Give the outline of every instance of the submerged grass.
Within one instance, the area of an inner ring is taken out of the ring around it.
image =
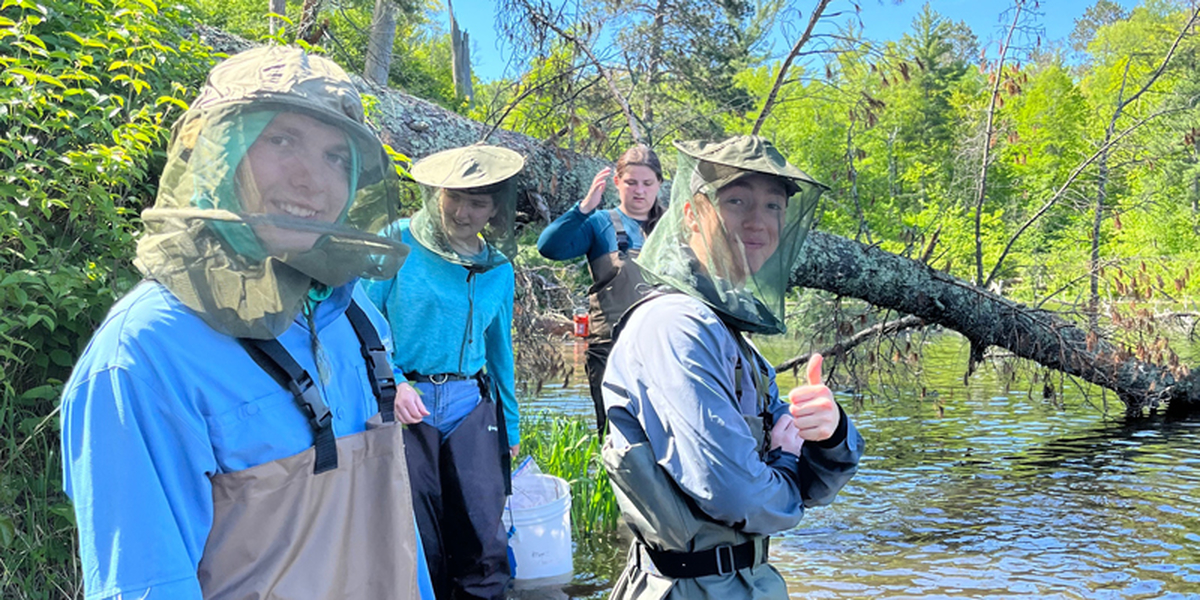
[[[616,528],[619,511],[607,474],[600,461],[600,439],[591,420],[578,417],[566,417],[542,411],[527,418],[522,427],[522,455],[531,455],[541,471],[563,478],[570,484],[572,502],[571,517],[573,537],[578,541],[584,541],[596,535],[612,532]]]

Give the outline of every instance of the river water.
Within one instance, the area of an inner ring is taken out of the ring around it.
[[[1200,598],[1200,420],[1125,422],[1120,403],[1109,395],[1107,414],[1102,399],[1068,383],[1051,401],[1044,397],[1042,384],[1020,374],[1006,392],[997,369],[984,366],[963,385],[967,349],[960,337],[945,334],[923,349],[919,376],[889,397],[857,400],[839,391],[839,398],[868,444],[859,471],[832,506],[810,510],[797,528],[772,538],[772,563],[784,575],[793,598],[832,599],[891,598]],[[624,561],[624,540],[576,544],[576,581],[566,588],[522,594],[527,598],[603,598]],[[582,345],[567,344],[565,357],[579,375],[570,386],[552,385],[522,407],[530,414],[543,411],[594,418],[583,375]],[[765,344],[764,352],[773,363],[789,357],[783,344]],[[779,386],[787,390],[795,381],[784,375]]]

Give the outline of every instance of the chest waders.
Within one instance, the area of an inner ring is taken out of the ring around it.
[[[745,532],[710,519],[679,488],[658,463],[648,442],[642,441],[620,450],[606,443],[602,450],[602,457],[623,515],[636,536],[629,550],[627,565],[614,586],[610,600],[638,599],[708,600],[787,599],[786,585],[781,575],[768,562],[769,537]],[[766,412],[770,384],[763,371],[761,359],[737,331],[730,329],[738,343],[739,355],[734,368],[736,398],[733,403],[740,409],[743,391],[754,394],[760,415],[743,415],[745,424],[758,443],[761,457],[769,439],[770,416]],[[629,308],[625,320],[637,308],[663,294],[653,293]],[[747,374],[744,364],[748,362],[753,366]]]
[[[366,431],[334,439],[331,414],[313,380],[277,340],[239,340],[254,360],[293,395],[314,429],[314,447],[298,454],[239,471],[212,475],[213,522],[197,573],[204,597],[209,600],[394,599],[418,597],[416,540],[401,426],[395,422],[393,408],[396,387],[387,353],[371,321],[358,305],[352,302],[345,312],[358,338],[379,413],[368,419]]]
[[[593,280],[592,286],[588,289],[590,330],[585,368],[597,418],[598,431],[603,436],[606,424],[601,387],[605,366],[615,338],[613,329],[623,314],[649,291],[639,267],[633,260],[639,253],[639,249],[630,249],[629,237],[618,209],[610,209],[608,213],[617,238],[618,250],[598,257],[588,263]],[[643,230],[643,238],[648,235],[657,217],[653,213]]]
[[[484,372],[473,375],[405,373],[408,381],[435,386],[432,394],[426,394],[424,400],[431,413],[439,410],[434,404],[449,383],[475,380],[478,386],[478,403],[449,434],[443,434],[438,427],[425,422],[408,425],[403,432],[416,518],[436,598],[461,598],[502,599],[510,577],[507,536],[501,525],[505,497],[511,493],[509,473],[511,466],[503,410],[492,381]]]

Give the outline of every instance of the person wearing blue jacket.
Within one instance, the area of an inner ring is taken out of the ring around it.
[[[395,278],[367,284],[367,293],[389,322],[395,342],[391,358],[396,377],[413,383],[421,394],[403,398],[396,408],[410,423],[404,434],[418,523],[436,594],[444,598],[502,598],[510,578],[506,538],[500,522],[509,480],[508,471],[519,447],[519,413],[515,395],[512,326],[514,298],[514,271],[509,259],[514,255],[515,177],[525,162],[517,152],[493,146],[477,145],[438,152],[417,162],[410,172],[424,192],[424,207],[411,218],[392,223],[384,232],[413,250]]]
[[[586,255],[593,282],[588,291],[589,305],[589,327],[586,369],[597,419],[598,430],[603,436],[606,420],[600,387],[607,359],[613,343],[613,327],[626,309],[647,290],[635,261],[646,237],[654,228],[663,211],[656,198],[663,180],[661,164],[655,152],[646,145],[640,144],[627,149],[618,159],[615,172],[607,167],[597,173],[586,197],[549,225],[538,238],[538,250],[544,257],[554,260],[570,260]],[[598,209],[610,175],[617,191],[620,206],[612,209]]]
[[[386,222],[398,199],[396,171],[378,139],[363,123],[362,101],[348,75],[330,61],[295,48],[265,47],[234,55],[215,67],[198,97],[174,128],[155,206],[142,214],[146,230],[139,240],[136,264],[147,279],[116,303],[87,346],[66,385],[62,405],[62,444],[65,487],[75,510],[86,599],[192,600],[226,598],[389,599],[434,597],[415,524],[401,429],[395,409],[397,386],[386,358],[393,344],[387,324],[356,284],[359,277],[391,277],[409,252],[404,245],[379,236],[370,224]]]

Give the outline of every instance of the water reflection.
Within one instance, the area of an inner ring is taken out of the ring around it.
[[[1194,420],[1121,423],[1119,403],[1111,401],[1111,416],[1070,386],[1052,403],[1028,392],[1036,386],[1020,379],[1007,393],[993,369],[980,369],[964,389],[965,347],[956,337],[944,336],[923,351],[924,386],[937,392],[936,401],[916,387],[900,390],[897,398],[869,401],[851,413],[868,443],[860,471],[833,506],[810,511],[799,527],[772,540],[773,563],[786,578],[793,598],[1200,598],[1200,422]],[[602,541],[576,550],[576,584],[545,597],[602,598],[624,559],[624,542]],[[546,410],[592,418],[583,377],[568,388],[548,389],[525,405],[527,411]],[[771,359],[786,358],[784,350],[764,349]]]

